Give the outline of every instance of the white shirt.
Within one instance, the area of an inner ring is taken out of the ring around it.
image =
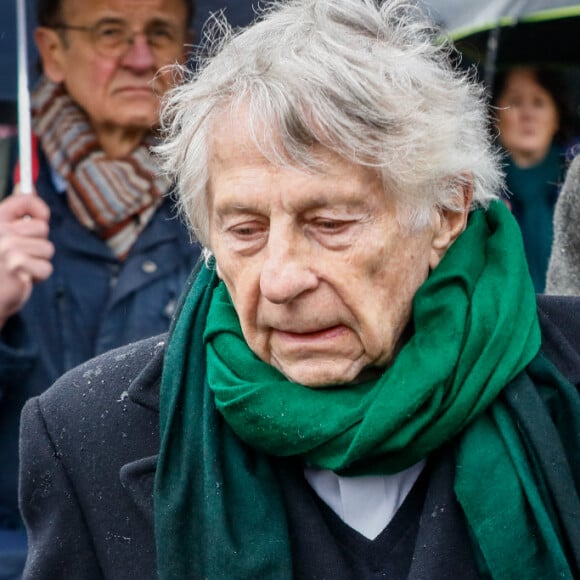
[[[318,496],[349,526],[369,539],[374,540],[390,522],[413,486],[424,467],[424,460],[407,469],[392,475],[374,476],[342,477],[329,470],[318,469],[309,467],[305,468],[305,477]]]

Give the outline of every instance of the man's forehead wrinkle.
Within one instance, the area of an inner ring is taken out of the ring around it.
[[[70,17],[72,13],[77,16],[83,16],[89,11],[91,14],[98,13],[102,14],[103,20],[124,20],[131,21],[140,19],[145,12],[152,13],[151,21],[159,20],[161,22],[175,15],[173,10],[159,0],[91,0],[91,2],[80,2],[77,0],[65,0],[62,4],[61,11],[65,18]]]
[[[214,199],[214,209],[218,214],[223,216],[233,214],[261,212],[267,213],[275,206],[279,204],[287,213],[301,215],[312,211],[325,210],[350,214],[354,212],[368,211],[370,201],[358,184],[351,187],[342,187],[335,184],[322,184],[314,182],[310,183],[307,177],[303,187],[298,187],[292,191],[284,189],[283,181],[279,181],[274,177],[268,182],[263,182],[253,188],[254,180],[249,178],[220,185],[222,189]]]

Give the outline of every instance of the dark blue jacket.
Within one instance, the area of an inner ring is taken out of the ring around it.
[[[67,370],[97,355],[119,346],[167,331],[177,297],[200,254],[199,246],[192,244],[185,226],[175,214],[172,202],[166,199],[139,238],[124,263],[119,262],[102,240],[82,226],[71,212],[64,194],[56,191],[50,168],[45,157],[40,155],[40,170],[36,185],[38,193],[50,207],[50,238],[56,249],[53,261],[54,271],[49,279],[35,286],[31,298],[24,308],[6,324],[0,335],[0,455],[2,462],[0,473],[0,529],[21,526],[17,504],[17,473],[19,414],[26,400],[41,393]],[[98,389],[100,379],[95,374],[94,385]]]

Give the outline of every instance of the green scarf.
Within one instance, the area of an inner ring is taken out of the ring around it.
[[[277,370],[257,359],[245,344],[236,313],[225,289],[212,270],[202,267],[186,295],[168,343],[160,397],[161,447],[155,485],[155,517],[159,575],[162,580],[182,578],[285,580],[293,577],[290,549],[282,499],[269,456],[300,456],[308,463],[347,474],[393,473],[413,464],[457,435],[458,439],[456,490],[485,565],[494,578],[571,577],[549,514],[537,489],[515,423],[496,400],[504,387],[519,376],[539,352],[540,336],[535,301],[517,225],[503,204],[495,201],[487,211],[473,211],[468,226],[415,296],[413,308],[414,334],[378,380],[356,385],[314,390],[288,381]],[[478,509],[489,490],[493,490],[493,527],[486,511]],[[513,533],[527,550],[523,559],[513,551]]]

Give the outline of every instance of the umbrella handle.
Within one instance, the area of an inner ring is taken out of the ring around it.
[[[18,62],[18,138],[20,173],[20,189],[21,193],[29,194],[33,193],[32,167],[30,99],[28,81],[27,34],[25,0],[17,0],[17,38],[18,48],[17,52]]]
[[[485,67],[485,84],[490,94],[493,94],[493,87],[495,76],[498,51],[501,31],[499,25],[492,29],[488,38],[486,50]]]

